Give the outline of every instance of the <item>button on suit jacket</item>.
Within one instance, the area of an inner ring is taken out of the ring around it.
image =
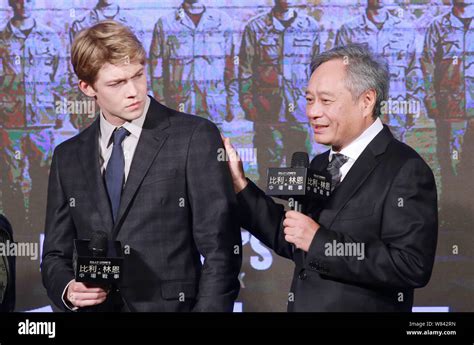
[[[42,270],[43,283],[51,300],[60,308],[66,309],[62,301],[63,289],[74,276],[72,265],[73,239],[90,239],[94,231],[101,230],[108,232],[110,239],[119,241],[126,247],[122,281],[118,290],[128,311],[231,311],[239,290],[238,274],[241,266],[241,243],[240,230],[234,219],[236,201],[227,162],[217,160],[222,144],[218,128],[207,119],[175,112],[152,99],[122,195],[116,223],[112,219],[111,209],[99,164],[99,122],[95,121],[89,128],[57,147],[53,158],[48,189],[47,212]],[[200,254],[206,258],[201,265]]]
[[[372,140],[351,168],[345,178],[325,203],[309,202],[309,214],[320,226],[307,253],[297,249],[285,241],[282,223],[284,219],[284,208],[268,197],[251,182],[238,196],[243,226],[278,254],[294,261],[295,269],[288,304],[288,311],[346,311],[350,312],[367,311],[410,311],[413,304],[414,289],[425,286],[430,278],[434,261],[437,239],[437,194],[433,173],[420,156],[408,146],[395,139],[387,126]],[[364,244],[364,256],[348,255],[334,255],[336,251],[327,251],[328,245],[340,244]],[[311,168],[321,171],[327,168],[329,151],[315,157],[311,163]]]

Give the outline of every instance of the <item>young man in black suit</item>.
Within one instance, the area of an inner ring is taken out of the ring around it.
[[[145,52],[142,45],[128,27],[113,21],[103,21],[79,33],[72,46],[71,59],[82,92],[95,99],[101,110],[101,115],[93,124],[78,135],[58,146],[55,151],[50,174],[42,271],[44,285],[51,300],[60,308],[73,310],[90,307],[105,311],[231,311],[239,290],[238,274],[241,266],[241,243],[240,230],[233,217],[236,201],[232,188],[231,176],[226,162],[217,160],[222,144],[218,129],[208,120],[174,111],[160,104],[148,95],[145,68]],[[122,282],[117,288],[111,290],[104,286],[91,286],[75,281],[72,265],[74,239],[90,239],[98,229],[107,232],[110,240],[117,240],[126,246]],[[204,258],[204,264],[200,259],[200,253]]]
[[[314,138],[319,143],[331,146],[330,150],[315,157],[311,163],[311,168],[330,173],[334,190],[325,204],[310,202],[308,215],[293,211],[285,212],[283,206],[275,203],[245,177],[241,162],[237,158],[229,161],[235,189],[242,214],[243,226],[278,254],[295,261],[295,269],[288,304],[288,311],[410,311],[413,304],[414,289],[425,286],[430,278],[434,261],[437,241],[437,194],[432,170],[414,150],[394,138],[387,126],[378,118],[386,108],[385,102],[388,93],[389,75],[386,64],[375,59],[367,49],[359,44],[336,48],[318,55],[312,63],[312,75],[306,91],[307,105],[306,112],[314,132]],[[234,150],[228,139],[223,139],[230,157],[234,157]]]

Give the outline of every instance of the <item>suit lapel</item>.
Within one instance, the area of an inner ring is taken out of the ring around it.
[[[325,207],[323,208],[331,210],[331,212],[327,212],[323,222],[329,227],[330,227],[341,210],[351,198],[359,189],[370,175],[380,161],[380,155],[385,152],[388,145],[393,138],[393,136],[387,126],[384,125],[384,129],[372,140],[359,157],[349,171],[341,183],[329,198]]]
[[[310,168],[317,171],[321,172],[326,171],[327,167],[329,163],[329,156],[330,150],[327,151],[315,157],[311,163]]]
[[[101,172],[100,167],[99,130],[99,118],[89,128],[82,133],[81,137],[82,143],[79,147],[78,151],[79,159],[89,190],[94,205],[96,205],[103,223],[104,231],[108,232],[112,232],[113,223],[111,209],[107,193],[105,189],[104,183]]]
[[[169,126],[168,109],[160,105],[152,98],[146,117],[137,147],[136,148],[125,187],[121,197],[120,206],[113,234],[115,239],[120,229],[121,224],[128,208],[141,183],[169,135],[163,130]]]

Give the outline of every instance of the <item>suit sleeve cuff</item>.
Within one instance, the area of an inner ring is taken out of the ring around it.
[[[254,218],[255,211],[253,206],[257,199],[258,201],[262,192],[252,181],[247,178],[248,183],[246,187],[238,193],[236,195],[238,206],[239,211],[238,211],[241,222],[241,226],[246,229],[251,229]]]
[[[308,252],[306,256],[306,260],[305,265],[307,269],[323,274],[328,274],[330,271],[325,253],[325,247],[327,243],[331,243],[334,238],[334,233],[330,230],[324,227],[325,226],[320,226],[313,239],[310,245]]]
[[[74,306],[66,300],[66,292],[69,286],[73,281],[74,283],[74,279],[68,283],[63,291],[62,296],[62,300],[64,305],[71,311],[77,311],[79,308],[75,306]]]
[[[238,201],[240,205],[244,204],[248,205],[250,200],[254,200],[258,195],[258,194],[262,192],[250,179],[246,178],[247,182],[248,182],[245,188],[240,191],[240,192],[236,194],[237,201]]]

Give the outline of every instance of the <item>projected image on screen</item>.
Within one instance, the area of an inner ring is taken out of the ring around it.
[[[48,177],[54,149],[61,143],[82,131],[98,119],[99,108],[95,101],[81,93],[70,59],[71,44],[78,32],[102,20],[112,19],[131,28],[146,49],[148,93],[161,103],[173,109],[209,119],[230,139],[243,158],[246,175],[261,187],[265,186],[268,167],[289,166],[293,152],[306,151],[312,157],[329,149],[315,142],[306,115],[306,86],[310,77],[311,59],[317,54],[337,46],[355,43],[365,44],[379,57],[388,61],[390,76],[389,98],[381,105],[382,120],[397,138],[414,148],[432,168],[437,183],[439,204],[439,233],[437,255],[432,278],[428,286],[416,292],[415,305],[421,307],[435,307],[451,311],[473,311],[474,304],[471,297],[474,290],[473,239],[474,189],[472,184],[474,133],[474,0],[419,0],[415,1],[353,0],[290,1],[270,0],[217,1],[199,0],[132,1],[72,0],[56,3],[44,0],[0,0],[0,213],[5,214],[13,225],[15,242],[40,243],[44,232]],[[241,287],[235,311],[285,311],[293,268],[292,262],[280,257],[250,234],[246,229],[242,229],[244,260],[239,278]],[[51,306],[42,284],[38,260],[19,256],[17,260],[16,308],[19,312]]]

